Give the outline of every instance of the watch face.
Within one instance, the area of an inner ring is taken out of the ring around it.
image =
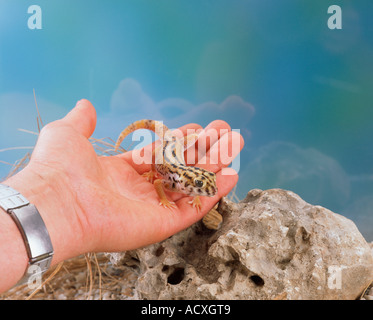
[[[11,210],[11,215],[18,227],[24,239],[29,256],[30,263],[32,264],[41,260],[53,254],[53,249],[49,234],[47,230],[44,222],[40,214],[37,209],[33,204],[29,204],[29,205],[19,208]]]

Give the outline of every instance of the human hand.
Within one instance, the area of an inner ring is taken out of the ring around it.
[[[45,222],[55,250],[53,264],[85,252],[102,251],[121,251],[130,250],[160,241],[200,220],[222,196],[228,194],[237,182],[238,176],[233,172],[229,175],[223,175],[221,170],[224,166],[220,158],[218,164],[196,165],[217,173],[218,194],[211,198],[201,197],[202,209],[199,213],[187,203],[191,198],[177,193],[168,196],[178,205],[172,210],[159,206],[159,200],[153,185],[140,175],[150,169],[150,165],[138,165],[134,163],[131,152],[109,157],[98,156],[88,139],[93,133],[96,123],[96,114],[94,108],[88,100],[81,100],[73,110],[64,118],[46,125],[41,131],[30,161],[27,167],[4,183],[19,191],[37,207]],[[230,148],[234,142],[240,146],[231,150],[242,150],[243,140],[239,134],[231,131],[229,125],[223,121],[214,121],[204,130],[213,130],[228,129],[228,133],[209,140],[206,145],[207,158],[218,152],[221,145],[226,143]],[[200,125],[190,124],[179,129],[185,134],[187,129],[200,129]]]

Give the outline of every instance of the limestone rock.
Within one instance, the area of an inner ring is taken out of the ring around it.
[[[234,203],[223,198],[218,209],[224,220],[220,229],[216,231],[206,229],[202,223],[198,223],[160,243],[124,253],[121,262],[135,270],[138,276],[135,292],[140,299],[357,299],[373,280],[373,254],[369,246],[352,221],[342,216],[319,206],[312,206],[290,191],[276,189],[264,191],[256,189],[250,191],[241,203]]]

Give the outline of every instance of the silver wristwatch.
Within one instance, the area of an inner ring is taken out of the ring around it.
[[[30,277],[42,276],[48,269],[51,263],[53,255],[53,249],[50,237],[44,222],[36,207],[18,192],[12,188],[6,185],[0,184],[0,207],[10,215],[16,224],[21,234],[25,244],[29,260],[28,267],[22,279],[16,285],[27,283]]]

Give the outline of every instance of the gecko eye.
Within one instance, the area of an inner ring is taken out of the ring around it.
[[[194,183],[196,187],[200,188],[204,185],[203,181],[196,179],[195,181],[194,179]]]

